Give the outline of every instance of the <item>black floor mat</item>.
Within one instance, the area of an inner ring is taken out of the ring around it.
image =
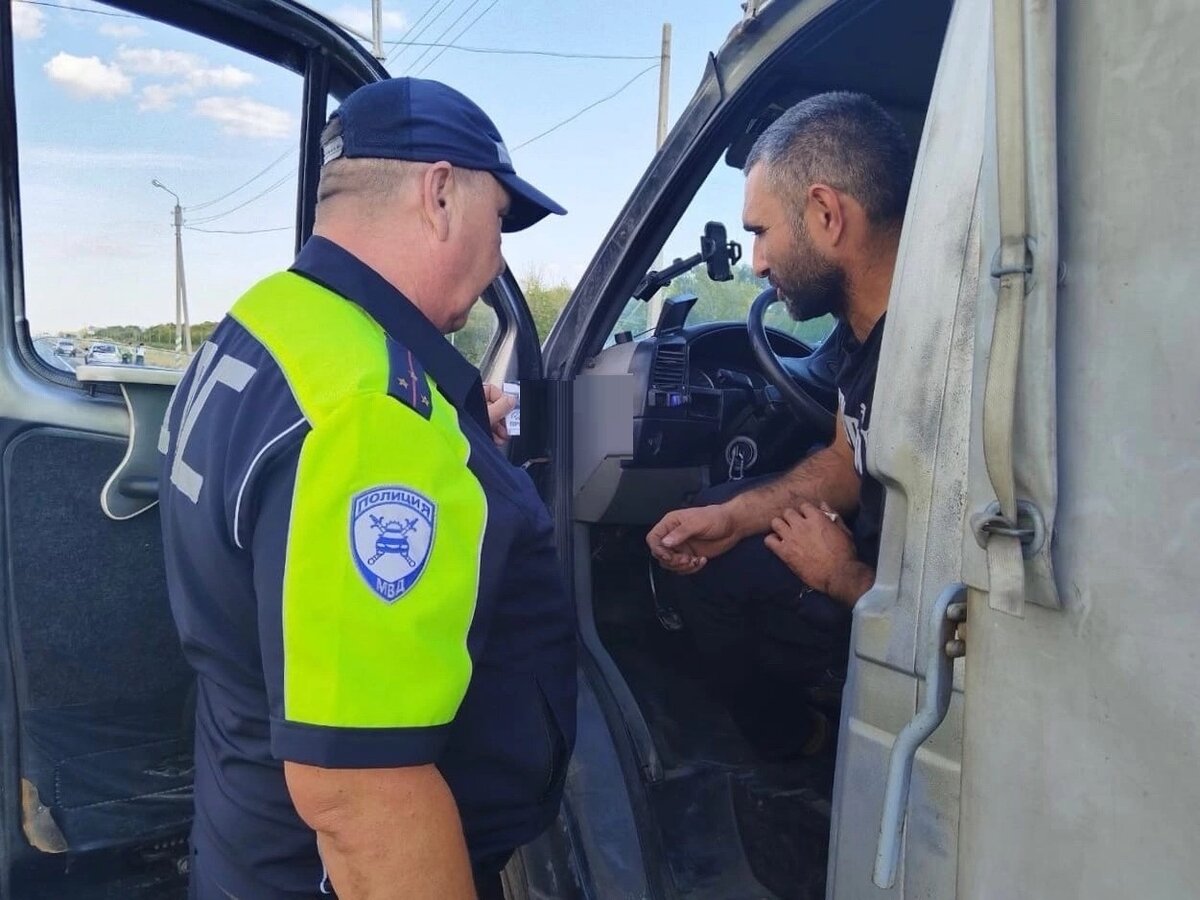
[[[192,819],[192,720],[188,703],[188,683],[154,697],[141,697],[61,708],[26,711],[22,716],[22,776],[37,789],[40,801],[48,808],[68,847],[75,853],[129,845],[186,833]]]
[[[804,781],[802,772],[727,770],[703,765],[692,772],[677,772],[651,788],[651,800],[659,819],[664,846],[676,888],[683,897],[717,900],[757,900],[771,896],[787,900],[821,900],[825,895],[829,824],[829,802],[807,786],[787,787],[790,781]]]
[[[668,633],[654,622],[619,629],[601,629],[604,644],[618,665],[635,696],[652,733],[664,766],[667,770],[704,763],[722,766],[753,766],[757,759],[725,709],[714,702],[700,674],[696,670],[686,633]]]
[[[12,900],[185,900],[188,892],[187,875],[179,866],[180,860],[186,860],[187,848],[183,838],[169,845],[165,844],[153,852],[143,847],[141,852],[104,852],[65,857],[52,857],[24,862],[13,874]]]
[[[711,696],[686,631],[670,633],[657,622],[649,587],[646,558],[637,554],[636,541],[627,541],[625,553],[615,555],[611,541],[595,564],[595,604],[597,627],[603,643],[621,671],[641,709],[663,763],[665,778],[648,791],[676,888],[687,900],[755,900],[772,896],[788,900],[817,900],[824,897],[834,759],[833,752],[792,764],[764,763],[740,734],[728,712]]]

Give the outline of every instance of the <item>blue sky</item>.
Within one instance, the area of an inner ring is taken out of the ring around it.
[[[174,199],[149,183],[156,178],[180,195],[186,211],[185,260],[192,321],[218,318],[252,280],[289,263],[291,252],[292,156],[298,125],[300,79],[204,40],[140,19],[96,13],[113,10],[88,0],[53,0],[65,9],[12,0],[16,38],[16,75],[28,316],[35,331],[73,329],[86,324],[146,324],[173,319],[174,250],[170,216]],[[407,48],[388,64],[393,74],[417,74],[446,81],[468,94],[489,112],[507,140],[519,172],[565,205],[571,213],[505,239],[505,254],[519,276],[538,271],[551,280],[576,280],[654,152],[658,70],[648,71],[621,93],[546,137],[521,145],[623,85],[656,60],[584,60]],[[670,109],[672,119],[683,109],[702,73],[708,52],[717,48],[741,14],[737,0],[606,0],[602,3],[491,0],[384,0],[386,40],[429,25],[418,40],[478,47],[657,57],[663,21],[673,25]],[[370,27],[370,0],[315,0],[308,5],[362,31]]]

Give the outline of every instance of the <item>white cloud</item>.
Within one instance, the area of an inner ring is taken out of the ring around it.
[[[230,65],[225,66],[202,69],[189,73],[189,83],[196,88],[205,87],[219,89],[236,89],[249,85],[257,79],[249,73]]]
[[[166,111],[175,107],[175,98],[182,92],[179,85],[152,84],[142,88],[138,107],[139,111]]]
[[[97,56],[81,57],[61,52],[45,64],[44,69],[48,77],[73,96],[82,99],[94,98],[111,99],[129,93],[132,89],[132,81],[116,64],[104,64]]]
[[[92,170],[103,168],[120,169],[168,168],[181,170],[190,169],[215,162],[213,160],[189,154],[175,154],[141,150],[86,148],[48,144],[31,144],[22,150],[22,164],[56,169],[61,170],[83,169]]]
[[[121,47],[118,52],[117,57],[120,63],[134,73],[161,76],[185,76],[192,71],[203,67],[203,60],[197,55],[181,51],[146,48],[131,48]]]
[[[176,97],[198,93],[201,89],[235,90],[255,82],[255,77],[250,73],[230,65],[210,67],[205,59],[195,54],[178,51],[152,48],[121,48],[117,53],[120,64],[126,69],[137,74],[182,79],[176,83],[150,85],[143,89],[139,109],[145,111],[171,109]]]
[[[112,23],[107,23],[100,26],[99,33],[105,36],[117,39],[135,39],[145,36],[145,32],[141,27],[134,25],[128,25]]]
[[[17,39],[33,40],[39,38],[44,34],[45,18],[43,11],[38,7],[12,1],[11,5],[13,33]]]
[[[225,134],[262,138],[286,138],[295,131],[293,116],[285,110],[245,98],[217,97],[206,97],[196,102],[195,109],[196,114],[213,120],[220,124]]]
[[[369,4],[362,4],[358,6],[343,5],[337,8],[330,16],[335,22],[341,23],[365,35],[370,35],[372,31],[372,16]],[[407,26],[407,20],[401,12],[384,10],[382,19],[384,38],[396,37],[397,33]]]

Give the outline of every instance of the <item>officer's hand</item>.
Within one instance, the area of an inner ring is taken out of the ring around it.
[[[701,569],[708,560],[725,552],[740,539],[735,520],[726,505],[712,505],[703,507],[683,509],[668,513],[647,535],[647,543],[652,554],[665,569],[681,574],[693,574]]]
[[[516,406],[516,397],[504,393],[502,389],[495,385],[485,383],[483,387],[493,438],[497,446],[503,446],[509,439],[506,421],[506,417]]]

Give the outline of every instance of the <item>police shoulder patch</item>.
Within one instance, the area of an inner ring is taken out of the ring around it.
[[[383,485],[363,491],[352,497],[350,513],[350,532],[351,548],[358,571],[368,586],[386,603],[392,604],[413,588],[423,574],[432,549],[436,522],[436,504],[417,491],[398,485]]]

